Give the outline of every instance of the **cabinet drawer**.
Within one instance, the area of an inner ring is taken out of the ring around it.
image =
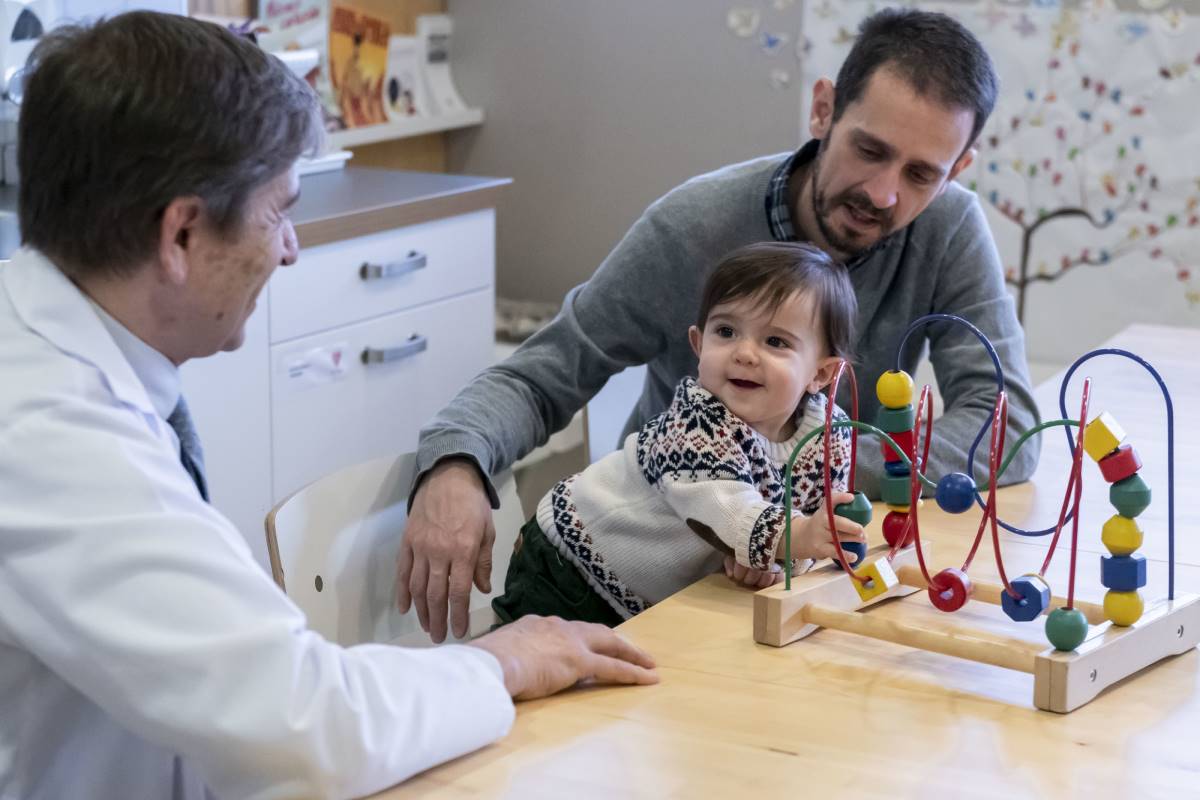
[[[375,317],[397,310],[491,285],[494,279],[494,209],[485,210],[305,249],[295,265],[277,270],[269,285],[271,342],[277,343]]]
[[[420,428],[476,374],[492,362],[494,292],[489,288],[454,298],[271,347],[273,462],[273,493],[276,502],[315,479],[340,468],[375,457],[415,450]]]

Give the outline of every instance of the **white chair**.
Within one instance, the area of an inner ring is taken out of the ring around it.
[[[407,495],[415,465],[415,453],[396,457],[388,456],[348,467],[317,480],[279,503],[266,517],[266,537],[274,580],[305,613],[311,628],[326,638],[346,646],[368,642],[386,642],[414,645],[430,644],[428,636],[421,631],[414,609],[401,616],[396,607],[397,557],[407,518]],[[524,519],[511,474],[505,473],[495,480],[502,507],[495,512],[496,538],[492,579],[493,594],[500,594],[515,540]],[[470,627],[466,639],[487,631],[495,619],[489,604],[491,596],[472,589]]]
[[[589,402],[585,408],[584,428],[585,444],[589,463],[593,463],[616,449],[622,444],[619,439],[630,414],[642,393],[647,371],[645,364],[628,368],[610,377],[604,386]]]

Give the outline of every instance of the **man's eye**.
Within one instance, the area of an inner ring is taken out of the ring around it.
[[[859,153],[864,159],[873,161],[878,160],[881,156],[878,152],[869,148],[859,147]]]

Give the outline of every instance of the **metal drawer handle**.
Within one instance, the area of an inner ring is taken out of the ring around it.
[[[411,249],[406,256],[400,260],[383,264],[374,264],[366,261],[361,265],[359,271],[361,279],[365,281],[395,278],[414,272],[427,266],[428,259],[426,254]]]
[[[426,350],[428,346],[428,337],[413,333],[404,344],[390,348],[376,349],[368,347],[363,350],[361,356],[362,362],[367,365],[386,363],[400,360],[410,357]]]

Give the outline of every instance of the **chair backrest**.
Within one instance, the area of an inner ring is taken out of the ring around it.
[[[415,466],[414,453],[376,459],[339,470],[318,480],[280,502],[266,517],[267,543],[274,580],[307,615],[309,626],[326,638],[346,646],[368,642],[428,643],[413,610],[402,616],[396,609],[397,559],[407,517],[407,496]],[[504,473],[495,480],[502,504],[494,516],[497,534],[492,577],[493,594],[501,592],[514,539],[524,521],[511,473]],[[491,623],[490,596],[472,589],[472,628],[466,639]]]

